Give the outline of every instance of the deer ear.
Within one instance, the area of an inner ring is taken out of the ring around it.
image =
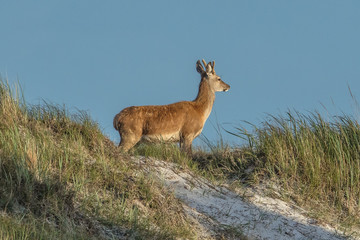
[[[201,64],[200,60],[198,60],[196,64],[196,69],[198,73],[203,74],[204,73],[204,69]]]

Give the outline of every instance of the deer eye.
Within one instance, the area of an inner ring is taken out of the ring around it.
[[[221,81],[221,78],[218,78],[218,81]]]

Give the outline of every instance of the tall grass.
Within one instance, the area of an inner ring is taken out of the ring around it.
[[[296,112],[289,112],[284,116],[272,116],[259,127],[253,126],[251,134],[243,128],[237,128],[238,132],[232,134],[247,140],[251,151],[257,160],[257,175],[268,176],[290,192],[302,196],[296,200],[304,202],[317,202],[319,209],[332,212],[332,209],[342,214],[342,219],[352,216],[359,219],[360,183],[360,127],[358,121],[347,115],[339,116],[326,120],[317,112],[306,115]]]
[[[28,105],[19,90],[14,90],[5,82],[0,79],[0,239],[80,239],[115,238],[126,237],[136,239],[174,239],[178,237],[190,238],[195,236],[195,232],[187,222],[180,203],[156,180],[141,173],[138,165],[132,162],[129,155],[120,153],[111,141],[103,135],[96,122],[85,112],[70,113],[64,106],[47,103],[36,105]],[[360,188],[360,126],[357,120],[347,115],[338,116],[327,120],[317,113],[305,115],[295,112],[290,112],[282,116],[272,116],[259,127],[252,125],[252,130],[248,131],[244,128],[237,128],[233,135],[246,139],[248,143],[238,149],[226,145],[222,139],[215,145],[205,138],[208,149],[197,149],[191,159],[182,153],[176,145],[159,144],[154,146],[140,144],[135,149],[135,154],[155,157],[175,162],[183,166],[187,166],[202,175],[215,180],[229,180],[240,179],[242,183],[257,181],[274,181],[287,191],[292,199],[303,205],[316,206],[319,212],[335,213],[343,221],[359,224]],[[216,129],[220,133],[220,125]]]
[[[22,96],[15,91],[5,82],[0,79],[0,239],[71,239],[112,238],[127,237],[137,239],[171,239],[181,236],[191,236],[193,232],[187,223],[180,203],[157,181],[142,174],[137,165],[132,163],[128,155],[121,154],[109,139],[102,134],[97,124],[84,112],[69,113],[66,107],[47,103],[30,106],[23,100]]]

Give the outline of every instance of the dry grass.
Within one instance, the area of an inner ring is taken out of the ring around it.
[[[0,239],[97,239],[101,238],[168,239],[193,236],[192,228],[188,225],[180,203],[159,183],[140,174],[137,165],[132,163],[128,155],[121,154],[109,139],[104,136],[95,122],[84,112],[70,114],[65,107],[46,103],[34,106],[30,106],[4,82],[0,80]]]
[[[255,179],[274,182],[280,185],[284,192],[284,196],[296,202],[301,205],[312,209],[313,217],[327,221],[331,219],[347,228],[360,226],[359,204],[360,194],[360,125],[355,119],[346,115],[335,117],[327,121],[318,113],[306,115],[288,112],[286,116],[269,116],[269,120],[265,121],[261,127],[253,126],[251,134],[244,128],[237,128],[238,132],[232,134],[245,139],[249,142],[248,148],[252,155],[255,168],[253,174]]]
[[[69,113],[65,107],[47,103],[33,106],[27,105],[20,94],[12,90],[4,81],[0,81],[0,239],[97,239],[108,238],[159,239],[192,238],[196,236],[187,220],[179,201],[156,180],[143,175],[139,170],[139,166],[131,161],[131,155],[120,153],[113,143],[103,135],[98,126],[85,112]],[[285,116],[271,117],[259,127],[255,126],[249,131],[244,128],[238,128],[234,135],[246,139],[248,143],[239,148],[228,147],[221,139],[216,145],[205,141],[209,150],[197,149],[192,159],[181,153],[176,145],[161,144],[153,145],[139,144],[132,154],[150,156],[174,162],[214,181],[236,182],[242,184],[255,184],[261,182],[276,182],[284,191],[284,198],[289,198],[302,206],[312,208],[313,217],[320,219],[336,219],[346,227],[359,226],[360,172],[360,127],[358,122],[349,116],[336,117],[326,122],[317,112],[307,116],[297,113],[289,113]],[[223,236],[235,233],[230,228]]]

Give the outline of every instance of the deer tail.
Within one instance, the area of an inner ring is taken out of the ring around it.
[[[118,114],[114,117],[113,124],[114,128],[117,130],[119,130],[119,120],[120,114]]]

